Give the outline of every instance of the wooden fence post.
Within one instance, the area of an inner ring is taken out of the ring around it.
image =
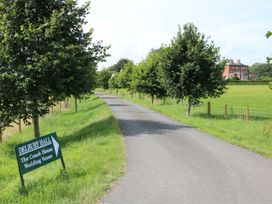
[[[225,119],[229,118],[228,117],[227,104],[225,104]]]
[[[208,115],[211,115],[211,104],[212,103],[208,102],[208,110],[207,111]]]
[[[249,124],[250,118],[250,114],[249,107],[247,107],[246,116],[247,123]]]
[[[66,96],[65,100],[64,104],[65,102],[65,108],[67,109],[69,105],[69,98],[67,97]]]

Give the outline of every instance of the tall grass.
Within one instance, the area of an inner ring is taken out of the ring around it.
[[[57,132],[61,146],[63,155],[67,169],[66,173],[62,171],[61,162],[58,160],[25,175],[26,190],[22,189],[21,187],[14,150],[15,145],[33,138],[32,127],[26,128],[21,135],[16,135],[4,141],[0,148],[0,203],[95,203],[104,192],[108,189],[110,184],[116,179],[123,174],[125,156],[123,143],[117,122],[113,117],[112,113],[107,105],[97,97],[93,96],[79,104],[79,109],[76,114],[72,108],[68,111],[51,114],[41,120],[41,133],[44,135],[51,132]]]

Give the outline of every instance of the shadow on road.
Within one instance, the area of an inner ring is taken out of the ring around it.
[[[107,104],[111,107],[118,107],[127,106],[129,105],[123,104]]]
[[[95,95],[104,100],[111,99],[122,99],[120,97],[116,96],[112,96],[108,94],[102,93],[96,93]]]
[[[137,120],[121,119],[119,120],[118,120],[122,130],[124,136],[142,136],[142,134],[165,134],[172,130],[183,129],[188,129],[192,128],[190,126],[173,124],[161,122],[161,121],[141,120]]]

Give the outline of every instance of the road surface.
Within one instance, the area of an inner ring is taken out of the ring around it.
[[[169,204],[194,203],[198,204],[203,203],[229,203],[233,204],[238,203],[244,204],[253,203],[272,203],[272,160],[264,158],[245,149],[235,146],[162,115],[123,99],[109,95],[103,94],[98,94],[98,96],[108,103],[120,124],[121,129],[125,139],[127,154],[127,168],[126,173],[102,199],[102,203],[107,204]]]

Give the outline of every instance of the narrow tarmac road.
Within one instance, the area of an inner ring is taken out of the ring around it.
[[[272,160],[264,158],[256,154],[242,148],[232,145],[214,137],[182,124],[172,119],[123,99],[109,95],[103,94],[96,94],[109,104],[120,124],[125,140],[127,152],[127,172],[103,198],[101,203],[110,204],[171,204],[194,203],[198,204],[205,203],[212,204],[229,203],[234,204],[236,203],[247,204],[251,203],[258,204],[272,203]]]

